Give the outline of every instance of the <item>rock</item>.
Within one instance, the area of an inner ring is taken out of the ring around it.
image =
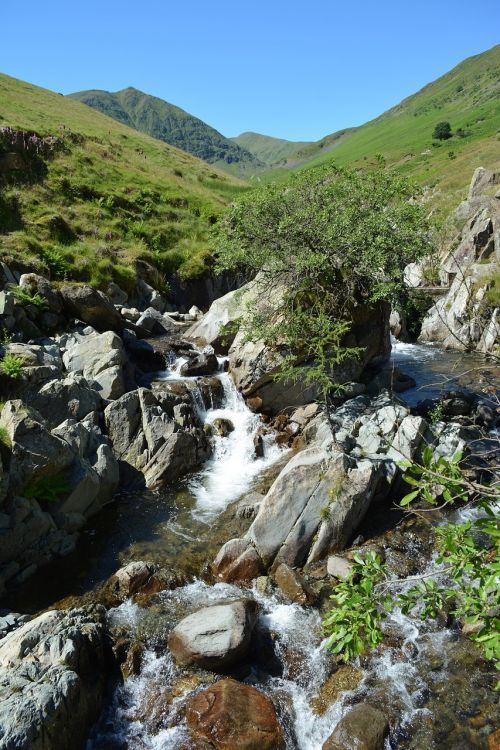
[[[9,438],[10,446],[9,489],[11,493],[23,487],[31,480],[58,474],[72,463],[74,455],[68,443],[58,437],[51,434],[44,425],[42,417],[35,410],[28,408],[20,399],[6,402],[0,414],[0,426],[4,428]]]
[[[470,199],[483,194],[486,188],[500,183],[500,172],[495,172],[481,167],[475,168],[469,189],[468,198]]]
[[[303,578],[299,573],[282,562],[274,572],[274,578],[277,585],[287,599],[303,606],[311,602],[312,597]]]
[[[42,415],[45,421],[52,429],[67,419],[81,420],[91,412],[100,410],[102,401],[100,393],[90,386],[85,378],[71,373],[66,379],[52,380],[42,386],[36,394],[27,398],[28,403]]]
[[[427,422],[422,417],[409,415],[404,418],[397,430],[391,446],[386,454],[388,458],[398,463],[403,460],[407,460],[412,461],[416,454],[422,442],[427,426]]]
[[[140,295],[140,304],[141,308],[145,307],[154,309],[161,313],[165,312],[166,303],[164,297],[155,289],[142,279],[139,279],[137,283],[137,290]]]
[[[405,267],[403,276],[406,286],[414,288],[422,286],[425,280],[424,275],[424,269],[420,263],[415,262],[409,264]]]
[[[344,715],[329,738],[323,745],[323,750],[383,750],[384,744],[384,737],[388,730],[388,722],[381,712],[368,704],[361,703],[355,705],[348,713]]]
[[[248,539],[232,539],[225,543],[214,560],[212,567],[215,575],[221,580],[228,583],[241,580],[250,580],[259,576],[265,571],[263,563],[256,549]]]
[[[126,361],[126,357],[122,341],[112,330],[101,334],[92,334],[84,336],[77,334],[68,338],[66,342],[66,350],[63,356],[64,365],[68,371],[82,374],[88,381],[96,383],[100,394],[103,399],[118,399],[125,391],[125,383],[123,367]]]
[[[342,557],[334,555],[329,555],[327,561],[327,574],[338,579],[344,580],[350,577],[353,567],[352,562]]]
[[[234,431],[234,426],[232,422],[228,419],[222,418],[216,418],[212,423],[212,427],[214,432],[218,435],[223,437],[227,437],[230,433]]]
[[[159,311],[152,307],[148,307],[141,315],[136,324],[138,327],[154,335],[164,335],[167,333],[177,332],[178,328],[174,321],[166,315],[162,315]]]
[[[347,691],[355,690],[362,680],[363,674],[360,670],[350,665],[343,665],[338,668],[326,681],[322,686],[317,697],[313,699],[312,706],[315,713],[321,716]]]
[[[165,355],[161,352],[156,350],[150,342],[143,339],[138,339],[124,330],[123,340],[128,357],[143,373],[152,373],[162,371],[166,369],[166,360]]]
[[[245,658],[249,650],[251,635],[258,616],[258,605],[253,599],[242,599],[206,607],[186,617],[171,631],[168,641],[169,647],[176,662],[182,666],[194,664],[213,671],[225,671]]]
[[[149,562],[140,561],[129,563],[129,564],[119,569],[107,582],[106,587],[112,594],[122,601],[132,596],[146,587],[151,578],[158,569],[155,565]]]
[[[195,376],[197,377],[210,375],[218,371],[219,365],[216,355],[212,353],[208,354],[203,353],[183,364],[180,370],[180,374],[184,377],[191,376]]]
[[[103,607],[89,610],[49,611],[28,622],[5,637],[0,643],[0,744],[2,748],[15,748],[19,750],[65,750],[84,746],[91,727],[100,712],[104,696],[106,672],[105,613]]]
[[[208,312],[198,321],[187,330],[186,335],[190,338],[205,344],[209,344],[222,353],[226,353],[234,340],[238,326],[238,320],[244,315],[246,307],[255,297],[256,292],[254,282],[250,282],[242,288],[228,293],[213,302]]]
[[[278,722],[272,701],[257,689],[230,679],[223,679],[189,699],[186,708],[186,715],[189,732],[195,741],[200,740],[207,743],[207,749],[220,750],[284,750],[285,744],[283,731]]]
[[[122,289],[114,282],[110,282],[108,286],[106,291],[107,295],[114,305],[124,305],[128,298],[128,294]]]
[[[110,331],[121,332],[124,327],[124,321],[109,298],[101,292],[89,286],[81,285],[66,285],[61,288],[60,292],[66,312],[80,320],[92,326],[101,332]]]

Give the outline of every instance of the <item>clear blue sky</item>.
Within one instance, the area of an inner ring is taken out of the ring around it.
[[[485,50],[500,42],[500,2],[496,0],[436,0],[390,1],[346,0],[246,0],[142,0],[24,1],[20,3],[4,2],[1,13],[0,71],[62,93],[92,88],[115,91],[130,85],[170,101],[211,124],[227,136],[250,130],[296,140],[315,140],[338,129],[365,122],[444,73],[465,58]]]

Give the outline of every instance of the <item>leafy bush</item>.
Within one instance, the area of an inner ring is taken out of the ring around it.
[[[444,121],[438,123],[435,127],[432,136],[434,139],[441,140],[446,140],[452,137],[452,132],[450,122]]]
[[[51,280],[52,279],[65,279],[70,271],[71,267],[63,252],[55,246],[44,248],[41,252],[41,257],[49,270]]]
[[[11,286],[10,290],[18,301],[22,304],[27,305],[33,305],[41,309],[45,309],[47,306],[47,301],[39,292],[32,293],[22,287],[16,286]]]
[[[15,380],[20,379],[24,365],[24,359],[21,357],[10,353],[6,353],[0,362],[0,372],[11,379]]]

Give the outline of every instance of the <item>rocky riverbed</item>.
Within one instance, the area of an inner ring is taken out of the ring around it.
[[[484,357],[391,340],[388,308],[359,308],[352,333],[352,344],[364,348],[364,358],[337,375],[346,385],[326,415],[305,383],[281,384],[274,379],[282,355],[229,330],[256,293],[255,281],[215,301],[204,317],[196,307],[179,311],[143,280],[131,296],[112,284],[107,295],[84,286],[53,286],[46,278],[2,267],[6,285],[0,296],[0,321],[12,335],[0,354],[17,363],[18,376],[1,375],[0,516],[0,750],[150,750],[338,750],[496,748],[498,708],[493,668],[462,632],[462,622],[441,617],[425,623],[396,611],[385,622],[386,641],[371,654],[344,665],[323,648],[322,615],[329,609],[331,589],[349,573],[353,556],[374,549],[386,563],[391,576],[403,580],[436,571],[432,528],[445,520],[439,510],[428,520],[405,516],[397,504],[403,492],[399,461],[419,457],[426,444],[437,458],[457,453],[498,455],[497,367]],[[487,225],[488,258],[497,250],[493,219]],[[471,457],[469,470],[479,477],[485,465]],[[480,242],[472,225],[461,241]],[[493,199],[476,204],[483,214]]]

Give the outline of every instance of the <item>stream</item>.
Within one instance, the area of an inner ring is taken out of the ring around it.
[[[319,750],[349,705],[363,700],[378,706],[388,716],[391,727],[385,750],[456,750],[460,748],[487,748],[488,717],[496,710],[490,677],[475,646],[439,621],[423,622],[395,611],[385,622],[389,645],[343,669],[346,685],[332,685],[333,697],[322,706],[317,705],[322,687],[337,667],[332,656],[322,648],[321,616],[317,609],[288,603],[278,594],[266,594],[257,589],[219,583],[211,586],[198,579],[179,588],[161,593],[155,605],[144,609],[129,601],[110,611],[110,624],[127,628],[146,645],[141,672],[118,686],[86,750],[181,750],[188,736],[181,712],[187,694],[213,682],[214,675],[198,670],[191,678],[175,665],[166,646],[167,633],[181,618],[207,604],[251,595],[262,605],[258,629],[266,646],[255,653],[250,668],[242,678],[272,697],[285,732],[287,750]],[[234,518],[231,508],[240,497],[265,483],[287,456],[270,435],[265,437],[263,458],[254,458],[254,436],[261,423],[258,416],[249,411],[228,374],[220,370],[225,399],[222,408],[205,410],[201,398],[198,402],[199,416],[208,424],[221,417],[232,421],[235,429],[226,437],[215,436],[213,455],[198,473],[181,481],[177,487],[157,492],[124,493],[101,513],[95,526],[84,533],[76,551],[56,565],[46,567],[40,577],[35,575],[8,603],[14,610],[34,612],[90,591],[124,564],[133,560],[152,560],[195,577],[225,541],[242,533],[249,523]],[[418,385],[400,396],[409,406],[459,385],[466,387],[483,377],[478,371],[487,368],[482,358],[425,346],[394,342],[390,367],[397,367],[415,379]],[[177,377],[178,362],[162,378]],[[470,721],[477,715],[487,717],[485,723]],[[264,633],[272,634],[272,647],[265,640]],[[459,369],[472,371],[460,378]],[[431,558],[428,571],[437,565]]]

